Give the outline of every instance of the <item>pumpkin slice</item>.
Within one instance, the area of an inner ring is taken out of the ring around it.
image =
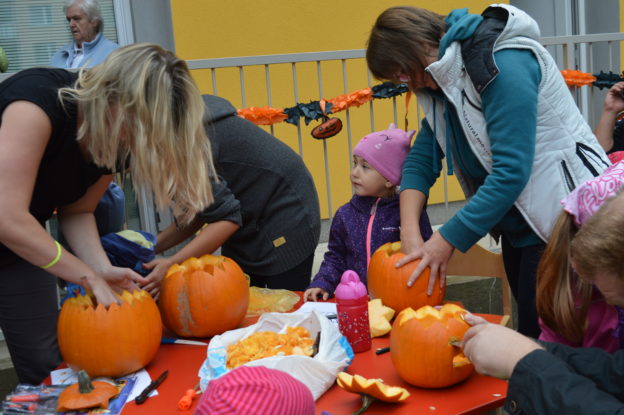
[[[104,381],[92,381],[83,369],[78,374],[78,383],[73,384],[64,389],[59,396],[57,407],[57,412],[63,412],[81,410],[91,408],[99,408],[108,409],[108,400],[118,394],[119,390],[115,385],[110,382]]]
[[[371,337],[380,337],[390,332],[392,327],[390,322],[396,312],[392,308],[384,306],[381,299],[375,299],[368,302],[368,306]]]
[[[359,375],[351,375],[345,372],[340,372],[337,377],[337,384],[346,391],[354,393],[365,394],[377,399],[387,402],[399,402],[407,399],[410,395],[409,391],[402,387],[386,385],[382,379],[371,379],[365,378]]]

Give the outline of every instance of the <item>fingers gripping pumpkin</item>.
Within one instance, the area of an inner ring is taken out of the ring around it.
[[[469,326],[463,319],[463,314],[467,311],[456,305],[447,303],[439,311],[430,306],[425,306],[415,311],[411,308],[404,309],[397,317],[393,325],[390,337],[390,347],[392,362],[400,377],[405,381],[416,386],[428,388],[439,388],[453,385],[467,378],[474,370],[473,365],[469,363],[459,347],[451,345],[462,339]]]
[[[408,307],[417,309],[425,305],[437,305],[442,303],[445,293],[445,288],[440,288],[438,283],[434,284],[433,295],[427,296],[427,287],[429,279],[429,267],[423,272],[411,287],[406,286],[409,277],[418,265],[419,260],[413,261],[400,268],[394,267],[397,262],[406,255],[400,251],[401,247],[401,242],[396,242],[385,244],[378,248],[371,258],[368,273],[368,287],[372,298],[380,298],[384,304],[398,312]]]
[[[162,282],[159,304],[164,325],[181,337],[209,337],[237,327],[245,316],[249,302],[249,286],[242,270],[232,259],[222,256],[205,255],[200,258],[191,257],[179,265],[175,264],[168,271]]]

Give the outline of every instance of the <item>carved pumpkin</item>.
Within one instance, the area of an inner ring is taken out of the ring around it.
[[[210,337],[238,327],[245,316],[249,302],[249,286],[246,278],[241,268],[232,259],[222,256],[205,255],[200,258],[191,257],[179,265],[175,264],[170,268],[162,282],[159,305],[165,326],[178,335],[184,337]]]
[[[107,308],[100,304],[95,305],[91,295],[79,296],[66,300],[60,312],[58,322],[58,343],[63,358],[73,370],[84,370],[92,377],[119,377],[143,368],[153,359],[160,345],[162,334],[162,324],[158,307],[147,291],[137,290],[132,293],[125,291],[119,296],[121,304],[113,303]]]
[[[405,381],[418,387],[433,388],[440,388],[455,384],[467,378],[473,371],[473,366],[467,359],[459,347],[452,345],[461,340],[470,326],[463,319],[464,309],[454,304],[446,304],[439,311],[430,306],[425,306],[415,311],[411,307],[404,310],[396,317],[390,336],[390,349],[392,361],[399,376]]]
[[[425,305],[438,305],[442,303],[445,293],[445,288],[440,288],[437,280],[435,284],[432,295],[427,296],[427,289],[430,271],[427,267],[411,287],[407,287],[408,278],[418,265],[419,260],[413,261],[397,269],[395,265],[405,254],[400,251],[401,246],[400,242],[382,244],[373,255],[370,262],[368,272],[368,286],[371,297],[381,299],[383,304],[399,312],[408,307],[417,309]]]
[[[88,374],[82,370],[78,374],[78,382],[65,388],[59,396],[57,407],[57,412],[64,412],[80,410],[97,407],[97,408],[108,409],[109,399],[117,395],[119,391],[117,386],[108,381],[91,381]]]

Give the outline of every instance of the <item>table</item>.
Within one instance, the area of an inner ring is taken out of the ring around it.
[[[389,346],[389,335],[373,339],[371,350],[356,355],[346,372],[370,378],[382,378],[389,385],[406,387],[412,395],[404,402],[396,404],[374,402],[365,414],[430,414],[434,415],[457,414],[480,414],[494,409],[503,405],[507,390],[507,382],[490,377],[474,374],[462,383],[449,388],[431,390],[414,387],[402,381],[394,370],[389,353],[375,355],[375,349]],[[147,414],[193,414],[199,398],[195,400],[192,407],[187,411],[180,411],[177,407],[177,403],[187,389],[193,388],[198,382],[198,371],[206,356],[206,346],[174,344],[162,344],[155,358],[146,368],[153,380],[165,370],[169,370],[168,377],[158,389],[158,395],[150,398],[142,405],[137,405],[133,402],[128,402],[122,411],[122,415]],[[335,385],[316,401],[317,415],[324,410],[334,415],[351,414],[360,407],[360,398],[358,394],[348,393]],[[477,314],[494,323],[500,323],[502,316],[485,314]],[[253,324],[257,318],[244,320],[242,326]],[[299,308],[300,303],[294,307]]]

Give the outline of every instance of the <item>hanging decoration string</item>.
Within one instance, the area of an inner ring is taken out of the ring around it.
[[[390,82],[384,82],[384,83],[345,94],[324,101],[325,108],[321,109],[321,101],[312,101],[308,103],[299,103],[292,107],[286,108],[273,108],[268,106],[262,107],[252,107],[238,110],[238,115],[258,125],[270,125],[285,121],[286,122],[295,125],[299,125],[300,120],[303,116],[306,125],[315,120],[326,119],[328,115],[343,111],[351,107],[358,107],[374,99],[385,98],[389,98],[400,95],[408,91],[407,85],[403,84],[397,84]]]
[[[306,126],[312,121],[323,119],[327,123],[329,114],[335,114],[352,107],[358,107],[374,99],[397,97],[409,91],[406,84],[396,84],[392,82],[385,82],[374,86],[362,89],[346,94],[340,95],[328,100],[312,101],[308,103],[299,103],[289,108],[257,107],[252,107],[237,110],[238,115],[258,125],[271,125],[285,121],[290,124],[299,125],[300,118],[304,118]],[[594,75],[576,70],[562,70],[561,72],[567,85],[577,87],[592,85],[599,88],[609,88],[618,82],[624,81],[621,74],[616,74],[612,72],[601,72]],[[409,95],[405,103],[409,103]]]

